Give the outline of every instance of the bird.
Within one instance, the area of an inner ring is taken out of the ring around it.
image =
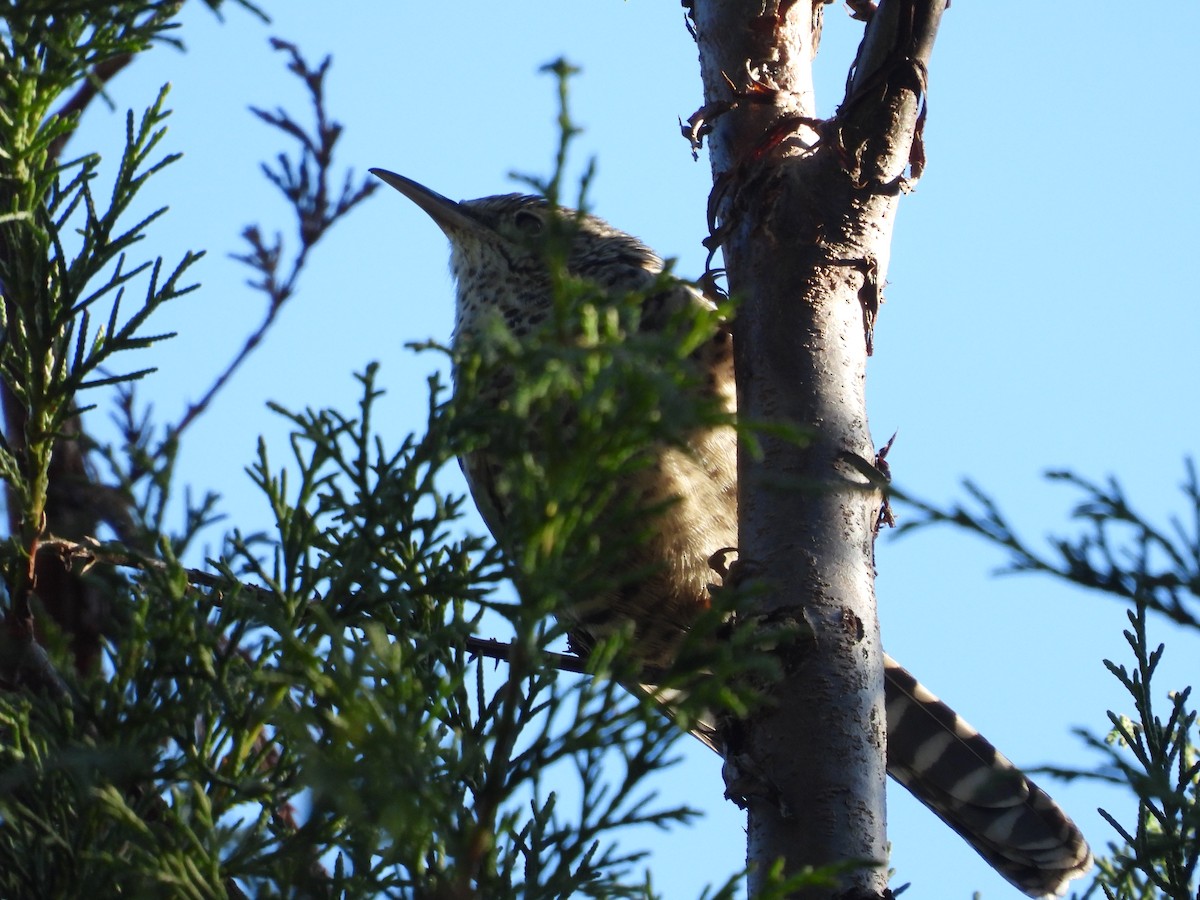
[[[454,343],[487,338],[489,322],[502,322],[516,341],[528,337],[552,314],[555,294],[546,251],[548,241],[558,241],[565,271],[605,295],[641,297],[641,329],[665,329],[679,310],[714,310],[714,301],[696,285],[668,274],[664,260],[642,241],[594,215],[555,205],[542,197],[512,193],[456,202],[409,178],[379,167],[369,171],[421,208],[450,240],[450,268],[456,284]],[[1029,897],[1059,897],[1092,866],[1092,852],[1076,824],[1041,788],[896,661],[884,654],[888,773],[956,832],[1002,876]],[[689,627],[710,607],[713,554],[737,544],[736,432],[731,427],[713,424],[692,430],[683,447],[665,443],[648,449],[655,459],[629,488],[648,505],[665,510],[625,566],[639,573],[639,581],[560,611],[570,629],[571,647],[584,653],[614,628],[631,625],[633,653],[649,669],[669,667]],[[698,375],[693,384],[731,415],[737,413],[731,330],[721,322],[689,358]],[[494,460],[475,450],[461,461],[471,493],[489,529],[500,539],[509,499],[495,487]],[[723,752],[719,729],[701,724],[692,732],[715,751]]]

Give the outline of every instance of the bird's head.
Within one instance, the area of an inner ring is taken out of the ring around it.
[[[639,239],[615,228],[596,216],[550,205],[544,198],[517,194],[501,195],[456,202],[408,178],[386,170],[374,168],[370,172],[406,196],[431,217],[451,243],[451,269],[457,285],[456,335],[471,331],[482,315],[501,315],[511,331],[522,333],[547,317],[554,303],[549,260],[557,253],[569,275],[592,282],[607,291],[626,292],[649,288],[663,268],[663,261]]]

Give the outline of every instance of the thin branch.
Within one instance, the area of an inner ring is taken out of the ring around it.
[[[857,184],[883,191],[907,191],[921,177],[925,163],[923,132],[926,116],[926,91],[929,63],[935,38],[948,0],[910,0],[885,4],[870,17],[853,66],[847,80],[846,93],[835,118],[838,142],[845,162]]]
[[[83,572],[99,564],[145,572],[165,573],[173,570],[164,561],[142,554],[116,543],[92,541],[82,543],[60,538],[50,538],[39,543],[39,552],[57,557],[66,566],[81,565]],[[266,599],[275,597],[274,592],[267,588],[233,579],[229,576],[185,566],[181,571],[190,586],[212,590],[208,597],[213,606],[220,606],[224,595],[232,590]],[[506,662],[511,660],[514,649],[513,645],[499,640],[467,636],[466,648],[472,655]],[[556,670],[579,674],[585,671],[586,659],[574,654],[546,652],[540,655]],[[320,596],[314,594],[313,601],[320,602]]]
[[[487,639],[468,636],[466,640],[466,649],[473,655],[507,662],[511,660],[514,648],[512,644],[493,639]],[[578,655],[545,651],[539,655],[556,670],[578,674],[585,672],[586,660]]]
[[[97,564],[142,571],[166,573],[173,570],[164,561],[138,552],[116,543],[91,540],[83,543],[63,538],[52,537],[41,541],[38,547],[38,552],[57,556],[64,566],[80,565],[85,572]],[[189,585],[215,590],[214,605],[219,606],[223,591],[230,590],[230,577],[195,568],[182,568],[184,575]],[[237,589],[264,597],[274,596],[267,588],[236,581]]]
[[[343,127],[328,117],[325,104],[324,79],[332,62],[328,56],[315,68],[310,67],[294,44],[275,38],[270,41],[273,48],[287,53],[290,58],[287,68],[303,82],[311,100],[315,122],[311,131],[296,122],[282,108],[271,113],[251,106],[251,111],[261,120],[298,142],[299,150],[294,159],[281,152],[276,158],[276,167],[262,163],[263,174],[281,191],[296,215],[299,246],[286,271],[282,273],[283,239],[277,233],[273,242],[266,241],[258,224],[245,227],[242,236],[250,250],[232,257],[250,267],[258,276],[247,284],[267,297],[267,310],[263,320],[199,400],[189,405],[179,423],[170,430],[170,439],[176,440],[210,405],[250,355],[259,347],[288,299],[294,294],[298,278],[313,247],[336,222],[374,192],[379,185],[365,181],[355,188],[352,170],[347,170],[337,201],[331,201],[330,179],[333,166],[333,153]]]

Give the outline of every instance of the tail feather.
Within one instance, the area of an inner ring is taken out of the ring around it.
[[[1066,893],[1070,881],[1085,874],[1092,866],[1092,854],[1081,832],[1063,810],[1043,791],[980,734],[926,688],[892,658],[885,655],[885,696],[888,730],[887,772],[955,831],[1010,883],[1032,898],[1060,897]],[[720,754],[723,742],[718,721],[708,717],[689,723],[695,736]],[[640,689],[654,697],[669,713],[676,692],[642,684]]]
[[[1060,807],[981,735],[890,657],[885,657],[885,693],[888,727],[888,772],[968,842],[994,869],[1032,898],[1063,896],[1071,880],[1084,874],[1092,865],[1092,854],[1080,831]]]

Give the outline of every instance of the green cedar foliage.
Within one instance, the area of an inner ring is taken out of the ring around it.
[[[11,527],[0,546],[4,628],[0,646],[0,896],[181,896],[643,897],[655,894],[628,828],[686,822],[694,811],[655,800],[649,778],[666,764],[679,730],[651,701],[621,689],[637,675],[617,635],[591,655],[586,674],[562,673],[552,613],[572,597],[606,587],[601,530],[636,536],[653,518],[612,491],[621,476],[645,464],[642,448],[718,415],[689,403],[659,402],[688,393],[687,353],[714,323],[710,315],[682,325],[683,342],[635,333],[637,298],[617,301],[566,284],[554,332],[533,343],[496,340],[492,354],[464,353],[454,360],[463,386],[514,368],[523,373],[511,406],[484,408],[430,380],[426,430],[389,445],[371,417],[381,390],[376,366],[359,375],[361,401],[356,411],[274,409],[292,425],[288,459],[262,443],[249,471],[275,521],[270,534],[225,533],[218,557],[189,568],[220,515],[216,496],[178,489],[173,466],[189,426],[266,333],[320,236],[370,194],[368,185],[329,191],[338,126],[325,112],[322,87],[330,62],[311,68],[294,46],[275,42],[311,94],[315,124],[306,129],[283,112],[257,114],[299,147],[263,169],[297,215],[301,244],[290,258],[257,227],[247,229],[244,255],[270,312],[208,394],[177,423],[160,426],[137,400],[138,350],[169,336],[153,330],[157,311],[189,290],[194,252],[171,264],[145,253],[162,210],[130,222],[131,201],[154,195],[156,173],[177,159],[166,132],[165,89],[140,116],[130,113],[120,160],[87,153],[62,161],[76,122],[114,73],[159,42],[177,43],[177,3],[6,0],[0,37],[0,329],[6,423],[0,461]],[[507,555],[456,525],[466,501],[438,486],[442,466],[484,442],[503,459],[520,508]],[[733,687],[750,666],[766,678],[770,667],[745,652],[745,639],[703,640],[724,626],[719,609],[664,684],[688,689],[675,714],[683,723],[703,709],[739,708],[748,698]],[[536,458],[522,451],[531,421],[548,421],[567,402],[578,407],[570,438]],[[110,405],[120,439],[100,446],[87,436],[83,415],[92,404]],[[81,628],[64,598],[99,618],[93,656],[79,651]],[[69,492],[55,465],[83,458]],[[167,527],[167,512],[183,504],[183,528]],[[101,175],[113,181],[111,197],[94,192]],[[733,878],[715,896],[732,896]]]
[[[1071,486],[1083,496],[1071,513],[1080,526],[1076,535],[1050,538],[1050,553],[1032,546],[1016,532],[993,499],[971,482],[965,486],[975,503],[944,510],[906,496],[918,515],[901,528],[913,528],[935,523],[952,524],[1001,547],[1008,554],[1007,572],[1038,572],[1100,593],[1127,605],[1129,662],[1103,661],[1129,696],[1129,711],[1109,711],[1104,731],[1079,730],[1080,737],[1102,760],[1091,768],[1054,767],[1051,774],[1126,787],[1137,801],[1131,821],[1100,809],[1113,831],[1106,854],[1097,856],[1096,877],[1083,896],[1122,900],[1195,900],[1200,858],[1200,731],[1191,686],[1163,686],[1156,670],[1168,648],[1148,637],[1150,614],[1184,632],[1200,632],[1200,485],[1194,465],[1189,462],[1183,487],[1184,515],[1172,519],[1170,530],[1160,528],[1134,506],[1115,479],[1100,485],[1067,471],[1050,472],[1048,478]]]

